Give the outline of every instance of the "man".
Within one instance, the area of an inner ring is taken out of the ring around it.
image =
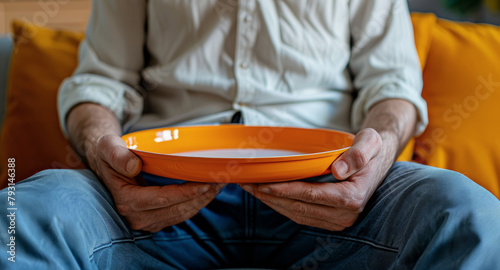
[[[18,185],[18,207],[24,211],[19,217],[19,234],[24,240],[17,264],[33,268],[92,268],[121,269],[125,268],[200,269],[251,267],[303,269],[469,268],[492,269],[499,264],[495,249],[500,237],[495,228],[500,222],[500,204],[492,195],[460,174],[410,163],[393,162],[410,137],[423,131],[427,122],[425,103],[420,96],[421,78],[406,2],[402,0],[301,1],[231,0],[210,1],[104,0],[94,2],[85,40],[81,45],[80,64],[75,74],[62,85],[59,100],[61,125],[92,171],[59,170],[42,172]],[[192,183],[141,174],[149,186],[138,185],[141,160],[128,150],[119,136],[125,131],[173,125],[242,122],[248,125],[323,127],[357,132],[353,146],[333,164],[331,176],[274,184],[231,185]]]

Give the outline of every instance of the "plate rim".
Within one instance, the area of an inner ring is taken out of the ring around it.
[[[300,154],[281,156],[255,157],[207,157],[185,156],[153,152],[131,148],[127,146],[127,148],[139,156],[146,156],[150,158],[161,160],[192,161],[197,160],[201,162],[224,163],[235,161],[242,163],[262,163],[277,162],[301,160],[305,160],[330,156],[339,152],[343,153],[352,147],[350,146],[337,149],[319,152]],[[168,129],[187,128],[220,127],[243,128],[282,128],[310,130],[321,130],[329,132],[341,133],[350,137],[354,140],[355,134],[345,131],[327,128],[311,128],[288,126],[270,126],[252,125],[234,124],[231,123],[227,124],[188,125],[164,127],[140,130],[124,134],[120,136],[125,142],[125,138],[134,134],[147,131],[151,132],[160,131]],[[216,148],[220,150],[225,148]],[[248,149],[256,149],[254,148],[245,148]]]
[[[198,160],[201,162],[210,162],[223,163],[232,161],[236,161],[242,163],[256,163],[263,162],[261,163],[278,162],[286,161],[305,160],[324,157],[332,155],[339,152],[343,152],[347,151],[351,146],[343,148],[327,151],[297,155],[276,156],[266,157],[205,157],[187,156],[183,156],[172,154],[163,154],[145,151],[134,149],[128,149],[135,153],[139,153],[143,156],[148,156],[146,157],[162,160],[176,160],[189,161]]]

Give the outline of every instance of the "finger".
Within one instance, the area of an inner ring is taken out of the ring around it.
[[[132,228],[136,230],[144,230],[154,232],[158,231],[166,227],[178,224],[191,218],[198,213],[201,209],[205,207],[216,197],[218,192],[215,191],[211,192],[207,192],[204,194],[190,200],[164,208],[139,212],[135,215],[128,218]]]
[[[290,209],[274,202],[269,200],[260,200],[265,204],[277,212],[287,217],[296,223],[301,225],[310,226],[314,227],[321,228],[333,231],[340,231],[346,228],[346,226],[343,226],[336,223],[337,220],[333,218],[329,219],[319,219],[316,217],[297,215],[297,213]],[[291,205],[294,204],[291,202],[285,202]],[[301,202],[297,202],[298,204],[304,204]]]
[[[367,165],[369,161],[379,153],[382,145],[382,141],[379,134],[373,129],[367,128],[369,129],[364,129],[357,134],[353,142],[353,145],[334,162],[331,167],[332,173],[334,177],[340,180],[346,179],[360,170]]]
[[[173,209],[166,210],[160,210],[167,213],[161,213],[163,217],[168,217],[160,221],[149,226],[148,230],[158,231],[164,228],[178,224],[187,220],[195,216],[199,211],[205,207],[215,198],[217,194],[209,194],[207,193],[199,198],[192,200],[195,202],[188,202],[169,207]],[[172,215],[175,213],[180,213],[177,215]],[[183,205],[188,205],[187,207],[183,207]]]
[[[115,135],[105,135],[98,140],[97,145],[97,149],[99,156],[115,170],[119,173],[128,177],[133,177],[137,175],[141,170],[142,164],[141,160],[132,152],[127,148],[125,142],[119,137]]]
[[[360,206],[364,200],[363,193],[359,191],[359,189],[355,182],[346,181],[334,183],[313,183],[298,181],[288,182],[269,184],[263,184],[253,185],[254,192],[267,194],[278,197],[292,199],[324,206],[346,209],[353,211],[359,211]]]
[[[155,209],[159,209],[167,207],[194,199],[206,193],[212,194],[216,194],[221,190],[224,185],[220,184],[192,183],[186,183],[182,184],[178,184],[163,186],[149,186],[145,187],[132,185],[125,187],[125,191],[132,199],[128,200],[133,211],[142,211]]]
[[[128,177],[120,173],[115,170],[106,162],[99,158],[98,161],[94,163],[95,165],[94,171],[97,175],[99,179],[103,181],[103,182],[113,195],[115,195],[114,192],[119,190],[123,187],[127,185],[137,185],[137,182],[134,177]]]
[[[299,221],[302,218],[319,220],[324,222],[333,223],[345,227],[351,226],[361,211],[361,209],[352,210],[344,208],[338,208],[300,201],[288,198],[279,197],[265,193],[259,192],[258,189],[253,192],[254,196],[269,206],[273,205],[273,208],[280,209],[282,214],[285,213],[289,217]]]
[[[262,202],[264,203],[277,212],[287,217],[291,220],[298,224],[302,225],[315,227],[317,228],[321,228],[333,231],[340,231],[350,226],[345,226],[338,224],[336,219],[319,219],[315,217],[305,216],[298,216],[291,210],[271,202]]]

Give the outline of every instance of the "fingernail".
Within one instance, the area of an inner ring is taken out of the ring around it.
[[[199,194],[203,194],[207,192],[210,188],[212,186],[208,185],[205,185],[198,189]]]
[[[243,185],[242,187],[241,185],[241,188],[251,194],[255,193],[254,192],[253,188],[251,186],[247,185]]]
[[[137,163],[134,159],[132,159],[127,162],[126,169],[125,169],[128,174],[130,174],[135,173],[136,169]]]
[[[342,160],[338,160],[334,165],[334,167],[337,173],[341,176],[345,175],[346,174],[348,170],[348,166],[346,162]]]
[[[266,187],[262,187],[264,188],[260,188],[259,191],[265,193],[270,194],[271,192],[270,188]]]

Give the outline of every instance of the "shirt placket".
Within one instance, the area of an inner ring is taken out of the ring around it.
[[[233,105],[234,109],[245,111],[245,107],[248,107],[253,101],[255,93],[255,89],[250,82],[251,74],[255,63],[252,63],[252,49],[255,42],[257,31],[257,18],[255,17],[256,1],[253,0],[238,1],[238,8],[235,53],[235,63],[234,70],[237,83],[237,94]]]

